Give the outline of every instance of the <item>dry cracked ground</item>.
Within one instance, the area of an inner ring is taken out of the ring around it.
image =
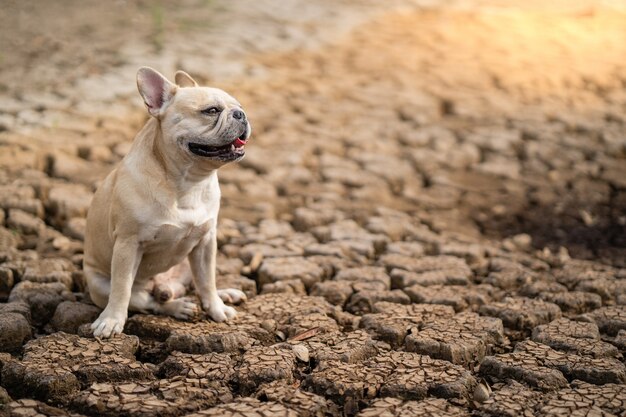
[[[69,2],[4,1],[0,16],[0,416],[155,416],[411,416],[602,416],[626,415],[626,13],[622,1],[386,1],[285,1],[183,1],[177,5],[131,0],[110,2]],[[121,337],[98,341],[89,336],[88,325],[100,312],[83,294],[82,251],[86,212],[97,184],[125,154],[146,116],[134,86],[135,70],[148,64],[171,76],[178,67],[237,96],[247,110],[255,131],[245,161],[220,173],[223,197],[219,235],[219,285],[240,287],[249,297],[235,320],[222,325],[200,318],[192,323],[138,313],[131,316]]]

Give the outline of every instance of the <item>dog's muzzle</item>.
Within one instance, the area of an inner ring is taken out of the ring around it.
[[[190,152],[198,156],[223,161],[230,161],[242,158],[244,156],[245,152],[244,148],[249,136],[249,130],[247,124],[244,132],[238,137],[229,143],[221,146],[213,146],[197,142],[189,142],[188,147]],[[245,115],[241,116],[246,120],[245,119]]]

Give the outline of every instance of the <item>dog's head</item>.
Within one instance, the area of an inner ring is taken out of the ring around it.
[[[159,120],[163,134],[164,145],[167,151],[185,159],[189,159],[216,167],[242,159],[245,153],[244,147],[251,133],[251,127],[239,102],[225,92],[217,88],[201,87],[186,73],[180,70],[176,74],[174,84],[152,68],[143,67],[138,70],[137,77],[138,88],[150,114]]]

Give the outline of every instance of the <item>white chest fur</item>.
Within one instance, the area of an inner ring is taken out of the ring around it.
[[[216,227],[220,195],[216,177],[214,181],[209,181],[201,187],[192,187],[177,200],[161,201],[152,209],[143,213],[142,217],[146,216],[146,227],[141,228],[140,245],[143,256],[138,273],[138,278],[151,276],[166,271],[173,266],[179,263],[198,245],[208,240],[216,231]]]

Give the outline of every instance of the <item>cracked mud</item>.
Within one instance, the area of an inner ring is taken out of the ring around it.
[[[626,9],[618,2],[435,0],[350,1],[284,2],[238,0],[226,3],[183,1],[177,6],[150,1],[106,2],[6,2],[0,11],[0,271],[0,416],[7,416],[513,416],[626,415],[626,65]],[[130,315],[123,335],[106,341],[90,337],[89,325],[101,312],[85,296],[82,257],[86,213],[97,184],[125,154],[146,117],[133,80],[137,68],[148,64],[168,75],[181,68],[205,83],[226,89],[242,102],[255,129],[244,161],[221,171],[222,205],[218,235],[218,287],[240,288],[248,297],[234,320],[218,324],[199,317],[189,322],[145,314]]]

